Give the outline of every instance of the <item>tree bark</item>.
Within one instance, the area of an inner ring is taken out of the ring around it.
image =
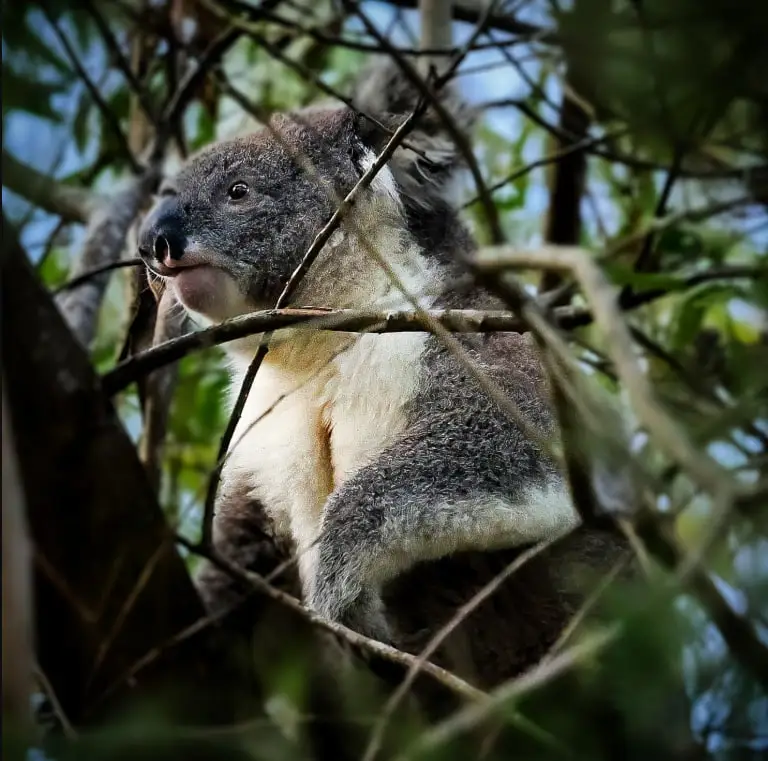
[[[31,730],[31,696],[33,685],[31,556],[25,518],[24,494],[15,451],[13,431],[6,398],[6,389],[3,385],[2,394],[2,661],[3,758],[24,758],[23,745]]]
[[[117,261],[123,252],[128,231],[148,197],[157,179],[156,171],[150,169],[140,176],[130,180],[125,188],[112,197],[101,202],[90,217],[82,252],[71,274],[75,277],[87,270]],[[95,336],[99,311],[111,272],[90,279],[90,280],[76,289],[64,292],[57,298],[57,303],[70,327],[83,346],[88,347]]]
[[[168,651],[155,668],[146,669],[128,685],[125,677],[138,661],[202,617],[205,612],[168,530],[132,444],[101,388],[84,350],[72,336],[16,241],[7,241],[9,230],[4,220],[5,245],[2,280],[4,363],[7,393],[34,550],[35,632],[37,659],[73,725],[86,723],[128,697],[167,696],[180,716],[210,719],[224,712],[231,719],[237,681],[216,693],[225,659],[207,630]]]

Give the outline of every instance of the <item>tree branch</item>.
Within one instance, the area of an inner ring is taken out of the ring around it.
[[[142,169],[130,148],[126,137],[120,125],[119,120],[102,96],[98,88],[89,75],[76,53],[69,40],[60,27],[56,19],[49,10],[48,3],[43,2],[42,12],[62,47],[70,63],[88,91],[102,118],[113,134],[118,148],[134,173],[139,173]]]
[[[302,325],[308,329],[353,332],[365,331],[370,333],[419,332],[429,330],[417,311],[394,311],[384,312],[346,309],[292,308],[256,312],[227,320],[214,326],[187,334],[123,361],[103,376],[103,383],[109,395],[117,393],[143,375],[168,363],[178,361],[192,352],[206,349],[252,335]],[[461,333],[510,332],[524,332],[528,329],[524,321],[514,313],[506,311],[462,310],[424,310],[428,317],[448,331]],[[763,272],[760,268],[734,266],[693,275],[680,283],[680,289],[719,279],[757,277]],[[569,306],[555,308],[554,313],[557,324],[565,330],[588,325],[593,319],[590,309]],[[638,307],[670,294],[675,290],[659,288],[636,293],[630,302],[622,305],[624,310]],[[508,249],[511,257],[536,269],[536,251],[529,254]]]
[[[424,756],[445,745],[460,734],[469,731],[492,716],[494,712],[506,707],[511,701],[529,694],[599,653],[617,637],[618,631],[615,627],[591,635],[582,642],[554,657],[539,664],[525,674],[502,685],[490,693],[487,700],[481,703],[467,706],[426,732],[408,749],[397,757],[396,761],[406,761]]]
[[[24,490],[19,469],[5,383],[3,383],[2,392],[2,652],[2,712],[4,725],[3,736],[4,757],[8,749],[7,743],[23,741],[31,728],[31,699],[33,683],[32,679],[34,659],[32,648],[33,635],[32,612],[31,555],[27,526]]]
[[[438,55],[427,55],[420,59],[419,63],[422,75],[427,76],[432,68],[438,76],[450,61],[449,52],[452,46],[453,35],[452,18],[452,0],[419,0],[419,9],[421,34],[419,47],[421,51],[434,50],[447,51]]]
[[[56,301],[72,330],[84,346],[89,346],[95,334],[97,317],[109,277],[109,272],[94,276],[92,270],[116,263],[122,254],[128,231],[158,180],[158,170],[151,168],[140,175],[129,180],[125,188],[101,203],[91,215],[81,253],[74,268],[73,278],[80,281],[80,287],[67,290],[59,294]],[[87,274],[89,279],[83,280]]]
[[[539,42],[557,42],[557,36],[554,31],[526,22],[519,21],[509,14],[500,11],[490,13],[487,17],[487,27],[522,37],[534,38]],[[483,16],[487,8],[487,3],[470,0],[453,0],[453,16],[457,20],[476,24]],[[420,0],[381,0],[390,5],[405,8],[417,8]]]
[[[581,236],[581,203],[585,187],[587,164],[585,149],[573,150],[573,146],[587,141],[590,122],[589,115],[579,102],[571,96],[566,80],[563,86],[559,125],[562,133],[572,136],[567,140],[555,138],[560,152],[568,151],[551,170],[549,187],[550,197],[543,237],[548,244],[561,245],[579,245]],[[550,291],[559,285],[560,281],[556,273],[550,271],[543,273],[540,291],[545,292]]]
[[[93,278],[108,272],[118,269],[134,267],[145,266],[143,261],[139,258],[133,258],[107,263],[82,272],[81,274],[68,280],[55,288],[52,292],[54,296],[67,291],[73,290],[87,283]]]
[[[418,662],[417,657],[386,644],[365,636],[341,624],[321,617],[304,607],[296,598],[269,584],[259,575],[233,563],[213,549],[190,542],[183,537],[177,535],[176,540],[192,552],[207,559],[233,578],[241,580],[244,584],[298,614],[315,626],[325,630],[345,641],[360,651],[405,668],[413,666]],[[485,700],[486,694],[454,674],[440,667],[430,663],[419,664],[419,670],[428,676],[440,685],[466,700],[481,702]]]
[[[406,78],[426,103],[434,110],[441,120],[446,131],[464,160],[471,175],[490,230],[492,242],[499,244],[505,240],[499,217],[497,208],[489,192],[471,145],[467,137],[459,127],[453,117],[440,101],[436,93],[452,79],[461,63],[472,49],[475,42],[485,29],[492,12],[499,0],[490,0],[489,5],[480,16],[471,36],[459,52],[443,67],[441,72],[434,80],[431,86],[405,56],[400,54],[379,31],[360,7],[347,0],[341,2],[360,18],[367,32],[376,39],[383,52],[391,56]]]
[[[67,221],[85,223],[96,204],[97,198],[92,192],[84,188],[64,184],[45,175],[17,160],[3,149],[2,154],[2,184],[10,190],[43,210],[61,217]]]

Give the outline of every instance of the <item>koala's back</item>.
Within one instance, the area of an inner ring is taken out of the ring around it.
[[[550,649],[599,579],[631,551],[627,542],[617,531],[581,526],[520,566],[491,596],[462,619],[435,654],[436,661],[484,688],[491,688],[515,676],[539,661]],[[531,509],[541,509],[529,503],[538,495],[551,499],[558,496],[547,492],[546,485],[559,477],[555,466],[515,423],[504,414],[456,359],[433,338],[425,353],[421,393],[414,399],[411,415],[413,443],[409,489],[437,490],[442,482],[453,497],[485,491],[528,502]],[[418,654],[435,634],[455,616],[460,609],[528,548],[460,552],[417,565],[386,585],[383,598],[402,647]],[[490,334],[460,339],[473,361],[488,374],[531,426],[545,436],[557,434],[547,395],[545,378],[531,336],[515,334]]]

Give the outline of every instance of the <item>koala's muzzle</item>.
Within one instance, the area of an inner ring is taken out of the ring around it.
[[[160,269],[184,266],[183,258],[187,247],[187,239],[184,231],[182,211],[176,198],[170,197],[165,199],[148,214],[143,223],[138,236],[140,255],[150,267],[159,265]]]

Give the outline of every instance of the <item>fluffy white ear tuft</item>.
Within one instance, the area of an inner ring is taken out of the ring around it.
[[[463,160],[441,114],[433,106],[429,106],[405,141],[420,150],[423,155],[404,147],[398,148],[390,162],[390,167],[401,193],[410,203],[423,207],[433,207],[445,202],[451,191],[451,182],[456,171],[462,167]],[[389,128],[395,128],[416,108],[422,94],[392,58],[376,59],[359,77],[352,99],[354,104],[363,113],[374,117]],[[451,84],[443,87],[437,94],[438,101],[456,127],[466,134],[473,129],[478,113],[462,99],[456,87]],[[378,152],[390,137],[366,118],[360,118],[358,131],[363,142]]]

